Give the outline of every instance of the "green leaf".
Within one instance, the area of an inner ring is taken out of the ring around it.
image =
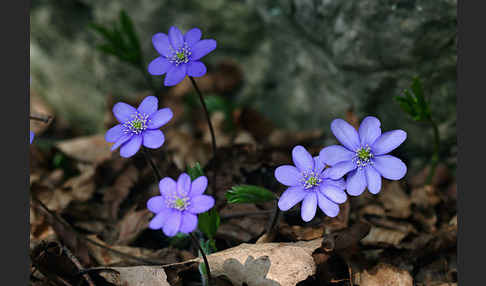
[[[431,119],[431,115],[429,105],[425,99],[424,94],[422,83],[418,77],[414,77],[412,84],[410,89],[404,90],[404,96],[398,96],[394,98],[399,104],[403,111],[410,115],[414,120],[419,121],[426,121]]]
[[[198,163],[200,162],[196,162],[194,166],[188,168],[187,171],[187,172],[191,178],[192,181],[199,177],[204,175],[204,173],[200,164]]]
[[[212,240],[218,229],[220,224],[220,217],[217,211],[214,208],[198,215],[198,229],[202,232],[211,240]]]
[[[135,32],[134,28],[133,23],[130,18],[123,9],[120,13],[120,21],[122,29],[128,37],[129,39],[130,45],[132,49],[138,51],[136,52],[140,52],[141,48],[140,47],[140,43],[137,35]]]
[[[253,185],[239,185],[232,187],[225,195],[229,203],[261,203],[269,201],[275,200],[276,198],[275,194],[265,188]]]

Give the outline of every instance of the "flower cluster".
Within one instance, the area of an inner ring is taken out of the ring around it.
[[[175,236],[178,232],[185,233],[190,233],[196,229],[197,225],[197,214],[205,212],[212,208],[215,202],[211,196],[203,194],[207,187],[208,181],[205,176],[201,176],[192,181],[187,173],[182,173],[178,178],[177,182],[168,177],[163,178],[159,183],[159,187],[161,195],[153,197],[147,201],[147,208],[152,212],[156,214],[150,222],[149,227],[154,230],[162,229],[165,235],[170,236]]]
[[[142,145],[148,148],[155,149],[161,147],[165,141],[164,134],[159,129],[168,122],[172,118],[173,114],[170,108],[165,108],[158,110],[158,99],[153,96],[147,96],[141,103],[137,109],[125,103],[121,102],[114,105],[113,110],[113,114],[119,122],[119,124],[109,129],[105,135],[105,140],[114,144],[111,149],[112,151],[121,146],[120,151],[121,156],[127,158],[136,154]]]
[[[199,77],[203,76],[207,71],[206,66],[199,60],[203,57],[215,49],[217,44],[215,40],[211,39],[207,39],[201,40],[202,33],[199,28],[194,28],[188,31],[183,35],[179,29],[173,26],[169,30],[168,35],[161,33],[155,34],[152,38],[152,42],[154,47],[161,56],[158,57],[151,62],[148,67],[148,72],[153,75],[161,75],[166,74],[164,81],[164,85],[169,86],[174,86],[183,80],[186,76]]]
[[[281,210],[285,211],[302,201],[301,216],[304,221],[310,221],[316,214],[317,204],[326,215],[333,217],[337,215],[339,211],[338,204],[345,202],[347,198],[345,191],[352,196],[358,196],[367,188],[371,193],[376,194],[381,190],[382,177],[391,180],[399,180],[405,176],[407,169],[406,165],[399,159],[387,154],[403,143],[406,138],[406,132],[402,130],[392,130],[382,134],[379,120],[375,117],[369,116],[363,120],[358,131],[343,119],[335,119],[331,124],[331,131],[342,145],[334,145],[323,148],[320,152],[318,157],[313,157],[301,146],[296,146],[292,151],[292,158],[295,166],[286,165],[278,167],[275,171],[275,177],[281,183],[289,187],[280,197],[278,205]]]

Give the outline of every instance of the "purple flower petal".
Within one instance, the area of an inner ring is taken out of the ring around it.
[[[198,221],[197,218],[197,216],[193,214],[188,212],[184,212],[183,214],[182,212],[182,218],[180,228],[180,232],[185,233],[187,234],[192,232],[196,229]]]
[[[343,190],[345,190],[346,186],[345,180],[341,178],[342,179],[337,180],[327,179],[323,179],[323,180],[321,184],[326,184],[331,185],[338,189]]]
[[[215,40],[211,39],[207,39],[197,42],[192,48],[192,59],[193,61],[198,60],[206,55],[215,49],[217,45]]]
[[[152,75],[162,75],[166,73],[170,68],[172,65],[168,60],[166,57],[158,57],[150,62],[148,66],[148,72]]]
[[[161,229],[164,225],[169,219],[171,214],[172,214],[172,210],[167,208],[156,214],[150,222],[149,224],[149,228],[155,230]]]
[[[118,124],[108,130],[105,135],[105,140],[108,142],[112,143],[117,141],[123,135],[124,135],[123,131],[123,127],[122,124]]]
[[[319,208],[328,216],[331,217],[335,217],[338,215],[339,211],[339,206],[335,203],[331,201],[327,198],[321,193],[317,191],[318,204]]]
[[[177,50],[183,47],[184,42],[184,38],[181,32],[177,27],[173,26],[169,29],[168,35],[169,39],[169,41],[174,50]]]
[[[317,197],[316,192],[308,192],[303,201],[301,209],[301,215],[302,219],[306,222],[308,222],[313,219],[316,213],[317,207]]]
[[[141,113],[143,113],[149,116],[158,110],[158,101],[157,97],[153,96],[147,96],[140,104],[138,108],[136,109]]]
[[[300,172],[310,172],[314,170],[314,161],[313,157],[309,154],[305,148],[299,145],[293,148],[292,153],[292,159],[294,163],[294,164]]]
[[[189,195],[189,194],[191,190],[191,180],[190,176],[186,173],[181,173],[177,181],[177,193],[182,196],[184,196]]]
[[[120,137],[111,148],[111,151],[113,151],[117,149],[120,146],[132,138],[133,134],[129,133],[127,134],[125,134]]]
[[[399,180],[404,177],[407,171],[407,166],[399,159],[393,156],[389,155],[384,155],[382,156],[378,156],[374,157],[373,162],[374,162],[373,167],[385,178],[391,180]]]
[[[384,133],[375,141],[371,147],[371,149],[374,155],[382,155],[388,153],[396,148],[403,143],[407,136],[406,132],[402,130],[393,130]]]
[[[320,160],[318,155],[313,158],[314,160],[314,172],[317,174],[321,174],[325,167],[325,163]]]
[[[359,128],[359,136],[361,141],[361,145],[364,146],[369,145],[370,147],[381,134],[380,122],[377,118],[372,116],[367,116],[369,117],[364,118]]]
[[[344,175],[353,170],[357,168],[354,162],[350,161],[344,161],[336,164],[330,168],[325,169],[323,173],[323,177],[328,178],[335,180],[337,180],[343,177]]]
[[[164,80],[164,85],[167,86],[173,86],[177,84],[182,81],[185,77],[186,75],[187,66],[188,65],[184,64],[177,65],[179,66],[174,65],[170,68]]]
[[[338,163],[344,161],[350,161],[355,155],[355,153],[350,151],[342,146],[340,145],[332,145],[322,149],[319,154],[320,160],[326,164],[326,165],[333,166]]]
[[[147,207],[150,211],[154,213],[158,213],[162,211],[167,208],[165,201],[166,200],[162,197],[164,196],[157,196],[150,198],[147,202]]]
[[[142,136],[140,135],[133,135],[130,140],[129,140],[125,143],[124,143],[120,149],[120,155],[125,158],[128,158],[132,156],[137,153],[140,148],[142,144]]]
[[[175,193],[177,188],[177,184],[173,179],[169,177],[166,177],[159,181],[159,190],[162,196],[167,199],[172,197]]]
[[[169,57],[171,56],[173,52],[170,45],[168,36],[166,34],[162,33],[156,33],[152,38],[152,42],[154,46],[158,53],[165,57]]]
[[[367,185],[367,183],[364,170],[362,169],[358,169],[348,174],[346,182],[346,186],[347,192],[350,195],[354,196],[358,196],[363,193]]]
[[[324,195],[332,201],[336,203],[343,203],[346,201],[347,197],[346,193],[341,189],[335,187],[335,186],[328,184],[322,184],[321,182],[320,191]]]
[[[30,132],[30,144],[31,144],[34,138],[34,134],[31,130]]]
[[[202,195],[206,189],[208,184],[208,181],[206,176],[200,176],[193,181],[191,187],[190,196],[192,197],[200,195]]]
[[[160,148],[163,144],[165,139],[163,134],[162,131],[158,130],[147,130],[143,132],[143,145],[148,148],[155,149]]]
[[[197,61],[193,61],[189,63],[188,62],[187,71],[187,75],[194,77],[200,77],[204,75],[207,71],[206,66],[201,62]]]
[[[169,216],[170,218],[164,223],[163,227],[163,231],[165,235],[171,237],[171,236],[175,236],[179,231],[181,223],[182,216],[181,212],[176,210],[172,210]]]
[[[215,202],[213,197],[206,195],[200,195],[198,196],[192,197],[189,207],[186,210],[194,214],[197,214],[205,212],[213,207]]]
[[[274,175],[277,180],[278,181],[284,185],[289,186],[297,186],[301,185],[300,179],[301,180],[302,179],[302,175],[296,167],[289,165],[285,165],[278,167],[275,171]]]
[[[198,42],[201,38],[202,34],[201,30],[197,28],[193,28],[185,33],[184,38],[185,41],[188,46],[191,47]]]
[[[299,186],[297,187],[289,187],[280,197],[278,203],[279,210],[286,211],[290,209],[304,199],[304,197],[309,193],[303,189],[303,188]]]
[[[382,183],[381,175],[375,170],[373,166],[369,166],[365,168],[365,172],[367,183],[368,190],[373,194],[376,194],[380,192]]]
[[[163,108],[150,115],[148,119],[149,119],[147,126],[148,129],[157,129],[161,127],[171,120],[173,116],[172,110],[169,108]]]
[[[135,108],[125,103],[121,102],[114,104],[113,111],[114,115],[120,123],[124,123],[133,119],[137,111]]]
[[[360,146],[360,141],[359,136],[357,132],[354,127],[345,121],[341,119],[335,119],[331,124],[331,129],[333,133],[340,143],[344,146],[351,151],[357,151]]]

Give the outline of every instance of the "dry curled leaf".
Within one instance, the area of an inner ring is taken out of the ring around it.
[[[64,153],[69,156],[79,161],[87,163],[97,163],[105,160],[111,157],[111,148],[110,144],[105,139],[103,134],[99,134],[91,136],[82,137],[66,140],[60,142],[55,145],[58,148]]]
[[[411,202],[410,198],[405,192],[398,181],[394,181],[384,185],[384,190],[381,191],[378,196],[379,199],[383,204],[385,208],[387,216],[398,218],[408,218],[411,214],[411,210],[410,208]]]
[[[391,265],[385,264],[380,264],[369,270],[365,270],[355,276],[355,284],[362,286],[413,286],[413,279],[409,272],[405,270],[397,268]]]
[[[115,181],[112,187],[108,188],[105,192],[103,200],[107,205],[110,211],[109,213],[112,220],[116,219],[118,215],[119,207],[122,202],[128,195],[131,189],[139,178],[139,172],[137,168],[130,164],[119,176]]]
[[[161,267],[139,266],[135,266],[133,267],[118,267],[108,268],[113,271],[109,271],[105,270],[100,272],[100,276],[102,276],[106,281],[115,285],[132,286],[171,286],[167,281],[167,276],[165,272]]]
[[[408,233],[403,231],[390,229],[385,228],[381,227],[372,226],[370,232],[362,241],[363,244],[368,245],[374,245],[385,244],[397,246]]]

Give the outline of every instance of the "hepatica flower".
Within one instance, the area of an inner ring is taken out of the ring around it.
[[[202,33],[198,28],[194,28],[188,31],[183,35],[177,27],[173,26],[169,30],[168,35],[161,33],[155,34],[152,38],[152,42],[154,47],[161,56],[155,59],[149,64],[148,69],[149,73],[153,75],[162,75],[166,73],[164,85],[169,86],[174,86],[183,80],[186,75],[194,77],[199,77],[204,75],[207,71],[206,66],[199,60],[216,48],[216,41],[212,39],[207,39],[201,40]]]
[[[164,134],[159,129],[171,119],[173,114],[170,108],[165,108],[158,110],[158,99],[153,96],[147,96],[141,103],[137,109],[125,103],[121,102],[114,105],[113,110],[114,115],[120,123],[109,129],[105,135],[106,141],[115,143],[111,149],[112,151],[121,146],[120,151],[121,156],[127,158],[133,156],[139,150],[142,145],[148,148],[155,149],[161,147],[164,142]]]
[[[303,146],[295,146],[292,151],[292,158],[295,166],[289,165],[285,165],[278,167],[275,171],[275,177],[281,183],[289,187],[281,196],[278,203],[279,208],[283,211],[288,210],[301,201],[303,201],[301,209],[301,216],[303,220],[307,222],[313,219],[316,213],[317,205],[328,217],[335,217],[339,212],[339,208],[338,204],[346,202],[347,196],[345,192],[345,184],[343,179],[335,180],[330,178],[323,172],[325,165],[320,161],[318,157],[312,157]]]
[[[197,214],[205,212],[213,207],[215,202],[212,197],[204,194],[208,182],[206,176],[200,176],[191,182],[190,176],[183,172],[178,178],[177,182],[168,177],[163,178],[159,183],[159,187],[161,196],[155,196],[148,200],[147,207],[150,211],[156,214],[150,222],[149,227],[154,230],[162,229],[165,235],[169,236],[173,236],[180,232],[187,234],[195,230],[198,223]]]
[[[341,119],[335,119],[331,124],[331,129],[333,133],[343,146],[339,145],[333,145],[322,149],[319,156],[324,163],[331,166],[325,172],[331,179],[338,179],[347,174],[346,184],[346,188],[349,195],[358,196],[367,188],[372,194],[376,194],[381,190],[382,177],[392,180],[398,180],[404,177],[407,171],[406,165],[399,159],[393,156],[387,154],[403,143],[407,136],[406,132],[402,130],[393,130],[381,134],[380,121],[375,117],[369,116],[362,121],[358,132],[348,123]]]
[[[30,132],[30,145],[33,141],[34,137],[34,134],[31,130]]]

